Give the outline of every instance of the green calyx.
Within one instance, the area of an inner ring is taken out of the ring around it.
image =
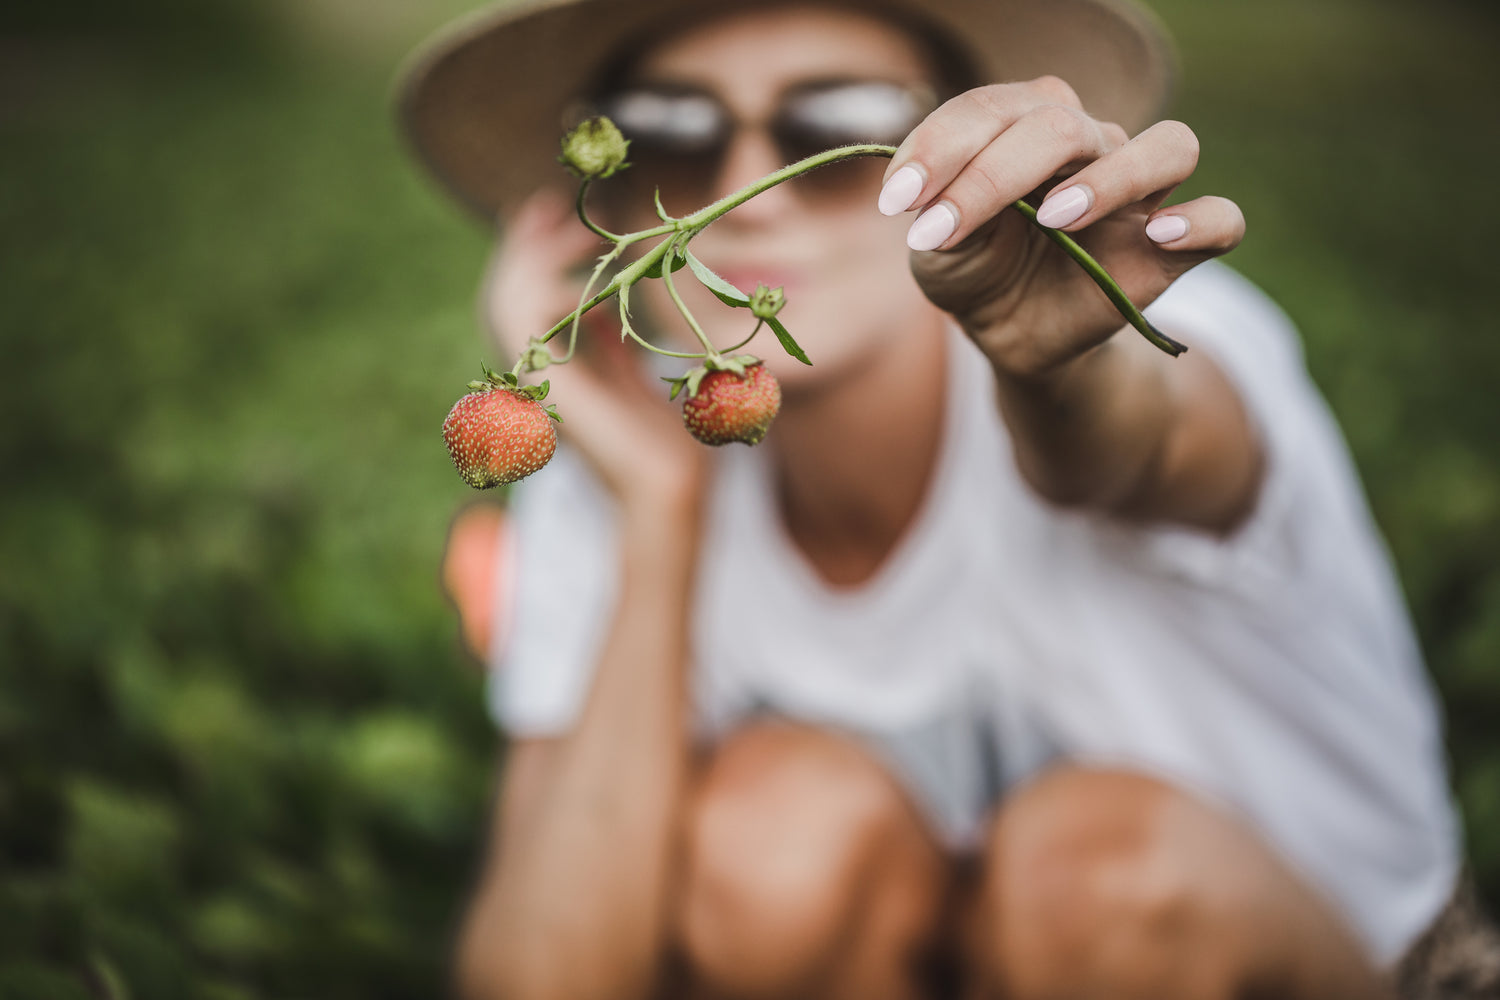
[[[785,297],[783,289],[779,287],[773,289],[762,283],[758,283],[754,291],[749,298],[749,308],[753,316],[762,321],[768,321],[775,317],[785,305]]]
[[[715,354],[705,358],[704,363],[677,377],[665,377],[661,379],[670,385],[669,400],[673,401],[686,389],[688,399],[694,398],[698,393],[703,381],[712,371],[728,371],[743,379],[749,368],[762,363],[760,358],[746,353],[730,357]]]
[[[486,364],[481,362],[484,378],[467,382],[467,388],[474,392],[504,391],[523,398],[540,402],[546,398],[550,390],[550,379],[534,385],[522,385],[514,372],[497,373]],[[541,408],[554,421],[561,423],[562,419],[556,410],[555,404],[547,404]]]
[[[520,363],[526,371],[539,371],[553,364],[554,360],[545,345],[533,340],[522,353]]]

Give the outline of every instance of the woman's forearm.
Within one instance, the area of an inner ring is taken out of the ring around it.
[[[551,749],[522,810],[496,821],[489,861],[466,926],[460,956],[460,980],[472,998],[628,998],[648,995],[659,974],[667,923],[671,868],[688,768],[687,635],[696,547],[696,503],[639,504],[624,514],[620,597],[587,702],[572,731]]]
[[[1038,493],[1052,503],[1101,511],[1141,521],[1176,522],[1223,533],[1236,526],[1251,507],[1259,485],[1262,465],[1261,443],[1236,391],[1211,359],[1199,351],[1170,359],[1137,338],[1121,334],[1074,360],[1042,374],[1016,374],[995,366],[999,402],[1023,476]]]

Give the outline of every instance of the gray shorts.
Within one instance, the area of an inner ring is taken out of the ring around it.
[[[948,720],[940,720],[899,732],[854,734],[886,765],[904,789],[941,844],[956,852],[971,852],[980,848],[990,816],[1010,783],[1003,766],[998,741],[983,725],[956,725]]]
[[[994,809],[1010,788],[1036,773],[1060,755],[1055,743],[1039,734],[1034,720],[996,711],[996,706],[976,701],[955,705],[946,713],[903,729],[862,729],[773,710],[756,712],[841,733],[863,745],[893,776],[939,843],[958,854],[979,850]]]

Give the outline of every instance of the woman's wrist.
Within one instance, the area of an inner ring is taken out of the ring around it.
[[[1170,390],[1163,379],[1170,367],[1150,345],[1116,337],[1065,361],[1035,370],[1009,371],[995,365],[997,396],[1025,477],[1042,496],[1067,506],[1110,507],[1140,479],[1168,426]]]
[[[695,468],[643,479],[622,490],[618,495],[622,525],[627,537],[652,551],[666,552],[682,547],[685,539],[695,541],[706,494],[706,481],[700,471]]]

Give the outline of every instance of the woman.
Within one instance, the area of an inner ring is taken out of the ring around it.
[[[518,550],[492,692],[497,717],[513,737],[488,861],[459,948],[461,988],[470,996],[922,996],[955,989],[1010,996],[1374,996],[1453,891],[1459,857],[1436,716],[1400,601],[1336,432],[1301,369],[1294,338],[1273,306],[1224,268],[1189,269],[1235,246],[1244,228],[1234,203],[1213,196],[1161,207],[1196,164],[1196,139],[1180,122],[1154,122],[1171,77],[1165,42],[1144,12],[1113,0],[764,7],[579,1],[493,13],[445,35],[409,71],[403,114],[417,150],[461,200],[506,224],[483,304],[511,354],[573,306],[577,266],[602,250],[554,186],[554,139],[570,109],[611,109],[632,137],[633,168],[597,189],[611,228],[650,226],[654,184],[673,211],[705,203],[782,165],[813,140],[900,140],[895,160],[854,163],[769,191],[704,231],[693,250],[733,283],[786,286],[785,320],[815,363],[810,369],[754,343],[783,384],[783,411],[760,449],[710,452],[688,438],[650,368],[596,328],[580,361],[549,371],[570,450],[519,490],[509,540]],[[1171,360],[1134,335],[1078,269],[1008,205],[1026,195],[1045,224],[1072,232],[1190,353]],[[739,320],[702,292],[688,302],[720,346],[744,335]],[[639,307],[670,317],[659,289],[640,289]]]

